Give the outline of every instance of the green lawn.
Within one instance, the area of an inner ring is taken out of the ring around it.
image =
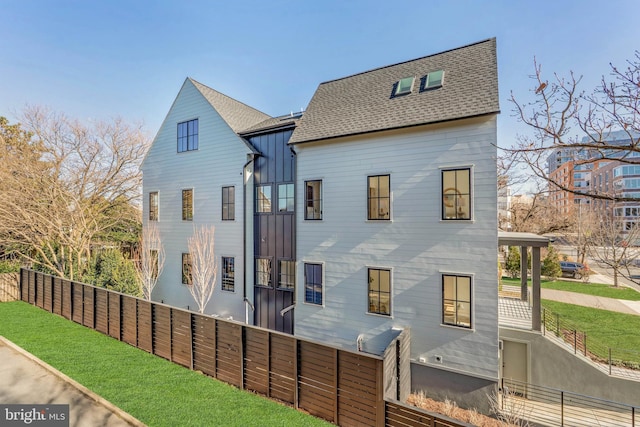
[[[237,426],[288,426],[292,425],[317,426],[330,424],[260,396],[239,389],[177,365],[65,319],[23,302],[0,303],[0,334],[95,392],[146,424],[153,426],[209,426],[214,425]]]
[[[561,318],[572,322],[578,331],[587,332],[587,348],[604,358],[607,357],[608,346],[612,348],[614,358],[640,363],[640,316],[633,315],[586,307],[546,300],[542,300],[542,306],[548,310],[559,314]]]
[[[542,288],[560,290],[611,298],[618,299],[636,301],[640,301],[640,293],[633,289],[626,287],[620,287],[616,288],[605,284],[593,283],[584,283],[580,282],[566,281],[560,279],[555,281],[550,281],[542,280],[541,283]],[[503,276],[502,283],[515,286],[520,286],[520,279],[504,278]],[[528,283],[531,284],[531,279]]]

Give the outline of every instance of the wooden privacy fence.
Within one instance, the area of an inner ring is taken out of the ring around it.
[[[250,390],[287,403],[311,414],[339,425],[350,426],[409,426],[458,427],[471,426],[393,400],[408,392],[402,379],[408,366],[408,359],[400,363],[389,354],[408,354],[408,341],[399,336],[392,344],[385,357],[347,350],[248,325],[191,312],[89,285],[66,280],[30,270],[22,269],[20,275],[20,299],[24,301],[193,370],[197,370],[242,389]],[[385,401],[385,389],[389,398]]]
[[[4,273],[0,275],[0,302],[14,301],[19,299],[19,290],[18,286],[19,282],[19,277],[18,273]]]

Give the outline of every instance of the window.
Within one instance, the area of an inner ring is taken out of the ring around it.
[[[372,176],[368,177],[368,220],[390,220],[390,175],[380,175],[378,176]]]
[[[318,220],[322,219],[322,180],[316,180],[314,181],[305,181],[305,220]]]
[[[397,82],[394,94],[394,96],[407,94],[411,93],[415,77],[407,77],[402,79]]]
[[[256,211],[259,213],[267,213],[271,212],[271,185],[261,185],[256,187]]]
[[[368,312],[370,313],[386,315],[390,315],[391,310],[391,297],[391,281],[390,270],[369,268],[368,271],[368,299],[369,305]]]
[[[182,191],[182,220],[189,221],[193,220],[193,189],[187,189]]]
[[[234,261],[234,257],[222,257],[222,290],[227,291],[234,291],[235,285],[234,279],[235,277],[234,271],[235,271]]]
[[[305,295],[305,302],[313,304],[322,305],[323,303],[322,274],[322,265],[313,263],[304,263]]]
[[[271,259],[265,258],[260,258],[256,260],[255,282],[256,286],[271,287],[272,283],[271,274]]]
[[[295,290],[295,261],[287,260],[279,260],[279,275],[278,288],[282,289],[291,290]]]
[[[158,221],[159,213],[158,208],[159,210],[159,206],[158,204],[159,200],[158,196],[158,192],[150,192],[149,195],[149,220],[152,221]]]
[[[192,265],[191,258],[189,253],[182,253],[182,283],[188,285],[192,284]]]
[[[442,293],[443,298],[442,317],[443,324],[451,325],[460,327],[471,328],[471,276],[443,275],[442,284],[443,288]]]
[[[278,184],[278,212],[294,212],[295,207],[294,202],[294,184]]]
[[[470,195],[471,184],[470,180],[471,174],[471,168],[464,168],[466,169],[446,170],[442,171],[442,219],[450,219],[467,220],[471,219],[471,193]]]
[[[438,88],[442,86],[443,79],[444,75],[444,70],[437,70],[439,71],[434,71],[427,74],[422,80],[422,86],[421,91]]]
[[[177,132],[177,151],[181,152],[197,150],[198,148],[198,119],[194,119],[186,122],[178,123]]]
[[[231,186],[229,187],[222,187],[222,220],[235,220],[235,187]]]

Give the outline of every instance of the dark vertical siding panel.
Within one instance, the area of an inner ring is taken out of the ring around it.
[[[274,134],[267,135],[267,141],[265,149],[268,162],[267,164],[268,176],[268,182],[275,182],[276,178],[276,160],[275,162],[276,154],[276,135]]]
[[[283,182],[288,180],[285,177],[286,152],[289,152],[288,148],[284,147],[283,140],[283,134],[278,132],[275,136],[274,146],[275,152],[274,156],[275,170],[275,182]]]

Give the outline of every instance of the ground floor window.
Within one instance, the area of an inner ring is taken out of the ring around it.
[[[387,269],[368,268],[368,312],[370,313],[386,315],[390,315],[391,311],[391,271]]]
[[[304,263],[305,271],[304,269],[305,277],[305,302],[313,304],[322,305],[323,303],[322,274],[322,265],[313,263]]]
[[[235,285],[235,266],[234,257],[222,257],[222,290],[227,291],[234,291]]]

